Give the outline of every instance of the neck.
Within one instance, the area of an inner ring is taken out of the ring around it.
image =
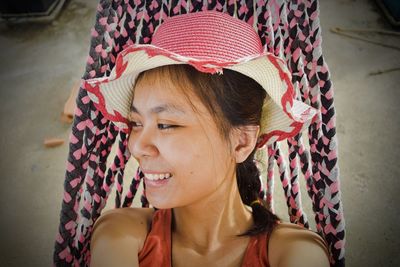
[[[174,227],[174,236],[189,246],[196,247],[200,250],[207,251],[217,249],[226,242],[231,241],[248,230],[253,223],[252,216],[250,209],[243,204],[240,195],[235,176],[217,189],[214,193],[198,202],[190,205],[173,209]]]

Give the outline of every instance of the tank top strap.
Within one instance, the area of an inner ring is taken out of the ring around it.
[[[171,209],[161,209],[154,212],[150,231],[145,240],[144,245],[142,249],[138,254],[139,264],[140,267],[161,266],[169,267],[171,264],[171,219],[172,214]]]
[[[241,267],[269,267],[268,252],[268,243],[269,237],[266,233],[264,234],[260,234],[251,237],[244,256]]]

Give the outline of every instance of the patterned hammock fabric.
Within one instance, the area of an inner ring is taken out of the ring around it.
[[[265,148],[266,161],[265,190],[263,195],[271,210],[273,210],[274,167],[276,162],[278,167],[291,222],[310,227],[301,205],[299,178],[301,174],[305,178],[307,191],[312,203],[318,233],[326,239],[329,245],[332,266],[344,266],[345,226],[341,200],[339,174],[337,159],[337,144],[335,124],[335,111],[333,103],[333,90],[328,69],[322,55],[318,2],[314,0],[260,0],[256,1],[210,0],[197,1],[173,0],[144,1],[136,0],[100,0],[97,9],[96,22],[93,29],[90,50],[83,79],[102,77],[109,74],[115,63],[116,55],[128,45],[136,43],[150,43],[152,34],[156,28],[166,17],[203,10],[215,10],[228,13],[254,26],[268,51],[285,59],[293,77],[297,98],[317,109],[319,117],[309,126],[308,137],[302,138],[301,134],[287,140],[288,155],[284,156],[281,147],[282,143],[277,143]],[[81,88],[78,95],[74,121],[70,138],[70,145],[64,185],[64,192],[59,229],[55,243],[54,266],[88,266],[90,262],[90,238],[93,224],[100,215],[112,188],[116,185],[116,207],[130,207],[143,176],[139,169],[130,183],[129,190],[123,199],[123,184],[125,167],[131,157],[127,147],[128,136],[103,117],[90,100],[85,89]],[[115,159],[108,159],[112,146],[118,142]],[[148,203],[144,191],[141,198],[142,206],[147,207]]]

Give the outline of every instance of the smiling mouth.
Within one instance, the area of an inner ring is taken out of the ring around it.
[[[155,174],[145,173],[144,174],[144,181],[147,188],[162,188],[167,185],[170,181],[172,177],[172,174],[168,173]]]
[[[147,180],[154,181],[160,181],[168,179],[172,177],[172,174],[170,173],[150,174],[152,173],[144,173],[144,175]]]

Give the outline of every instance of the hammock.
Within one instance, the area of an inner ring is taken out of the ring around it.
[[[335,124],[335,111],[333,103],[333,90],[329,72],[321,52],[321,31],[319,23],[318,0],[279,0],[237,1],[229,0],[205,1],[166,0],[162,1],[118,0],[100,0],[97,9],[95,26],[92,30],[90,50],[83,79],[102,77],[109,74],[115,63],[117,54],[128,45],[150,43],[153,31],[166,17],[203,10],[215,10],[227,13],[247,22],[257,30],[263,44],[268,51],[284,59],[292,73],[292,81],[295,87],[297,98],[319,110],[318,117],[313,121],[308,130],[308,135],[303,138],[301,134],[287,140],[288,155],[283,154],[280,143],[275,143],[265,148],[267,167],[263,196],[270,209],[273,210],[274,167],[277,163],[287,205],[290,221],[309,228],[309,223],[300,203],[299,175],[305,178],[307,193],[312,202],[317,232],[327,240],[331,255],[331,266],[344,266],[345,227],[340,189],[339,172],[337,161],[337,142]],[[80,87],[70,141],[59,229],[55,242],[54,259],[54,266],[88,266],[90,262],[90,240],[93,224],[100,215],[114,184],[116,188],[116,208],[131,206],[143,175],[138,169],[130,184],[129,189],[123,198],[124,171],[130,156],[127,146],[128,136],[103,117],[90,100],[85,89]],[[117,143],[116,155],[114,159],[108,159],[113,143]],[[141,197],[142,206],[147,207],[148,203],[144,191]]]

